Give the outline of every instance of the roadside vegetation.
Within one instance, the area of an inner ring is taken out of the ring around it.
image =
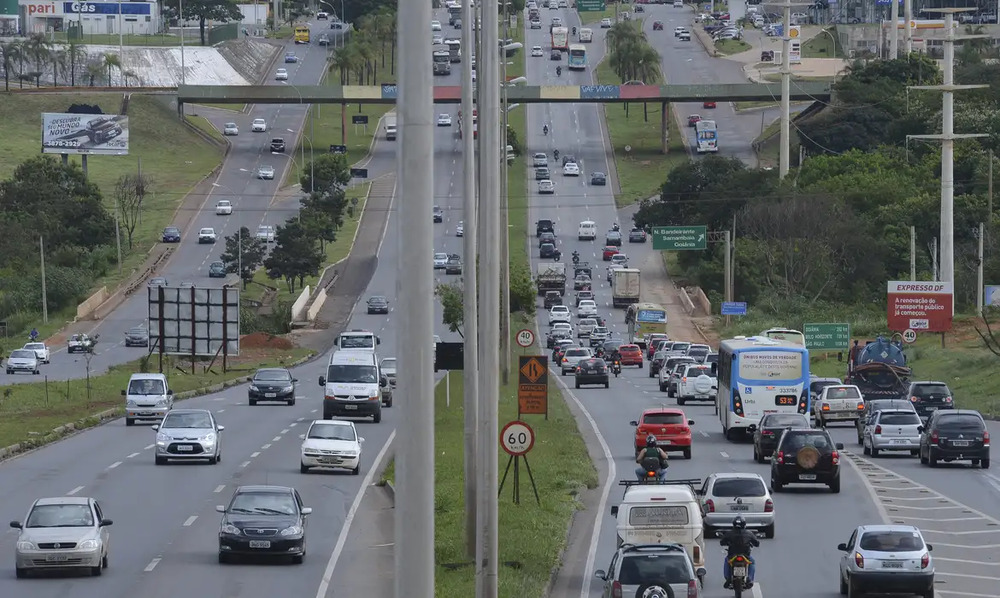
[[[714,41],[714,47],[719,54],[726,55],[732,55],[741,53],[751,49],[752,47],[750,44],[742,40],[732,39],[724,39]]]
[[[836,31],[836,26],[823,30],[817,35],[808,40],[801,45],[801,54],[803,58],[844,58],[843,48],[835,41]]]

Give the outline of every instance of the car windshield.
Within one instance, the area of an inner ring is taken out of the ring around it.
[[[200,230],[201,235],[202,234],[214,234],[214,229],[210,228],[204,228]]]
[[[878,531],[876,532],[868,532],[862,535],[859,545],[862,550],[885,552],[905,552],[922,550],[924,546],[922,538],[915,531]]]
[[[882,412],[878,422],[884,425],[920,425],[921,421],[919,416],[915,413],[911,412]]]
[[[761,424],[762,427],[783,427],[796,426],[809,427],[808,422],[804,416],[787,414],[778,414],[776,415],[769,415],[765,417]]]
[[[861,394],[857,388],[852,388],[847,387],[843,388],[828,388],[826,396],[827,399],[861,399]]]
[[[642,423],[654,425],[665,424],[684,424],[685,420],[684,415],[679,413],[657,413],[653,414],[647,414],[643,419]]]
[[[699,356],[697,357],[705,356],[711,351],[707,348],[701,347],[695,347],[688,349],[687,354],[691,356]]]
[[[981,431],[983,428],[983,422],[978,416],[972,415],[965,415],[959,414],[941,418],[937,427],[941,430],[970,430]]]
[[[168,413],[161,424],[161,429],[194,428],[213,428],[212,421],[210,414],[205,413]]]
[[[260,370],[254,376],[254,381],[291,381],[291,376],[287,371],[281,370]]]
[[[444,260],[448,259],[448,255],[445,253],[436,253],[438,254],[434,254],[434,259],[437,260]]]
[[[295,515],[297,511],[295,500],[289,493],[271,493],[247,492],[236,494],[228,510],[234,513],[249,513],[275,515]]]
[[[339,345],[341,349],[373,349],[375,348],[373,336],[368,335],[341,335]]]
[[[374,296],[369,299],[370,304],[371,303],[383,303],[388,302],[386,298],[382,296]]]
[[[352,426],[336,424],[315,424],[310,427],[307,438],[320,439],[354,441],[357,439],[356,432]]]
[[[376,368],[376,366],[335,364],[329,366],[327,380],[332,383],[346,383],[373,384],[378,382]]]
[[[60,505],[36,505],[31,511],[26,522],[25,528],[82,527],[91,527],[95,524],[93,513],[89,505],[81,504],[62,504]]]
[[[45,349],[45,345],[42,343],[28,343],[23,347],[24,349],[33,350],[41,350]]]
[[[138,327],[129,330],[129,334],[132,335],[145,335],[146,332],[144,328]]]
[[[20,349],[11,352],[10,357],[13,358],[35,358],[35,353],[31,350]]]
[[[705,366],[701,366],[691,367],[689,366],[684,374],[688,377],[695,377],[703,375],[710,376],[711,374],[711,368]]]
[[[654,361],[661,361],[665,359],[667,354],[667,352],[661,350],[654,353],[653,358]]]
[[[670,350],[675,351],[686,351],[690,347],[690,343],[680,342],[675,342]]]
[[[589,351],[585,349],[569,349],[566,354],[567,357],[584,357],[589,355]]]
[[[388,358],[382,360],[380,364],[381,369],[385,370],[390,369],[394,370],[398,367],[396,366],[397,360],[394,358]]]
[[[833,447],[832,443],[828,440],[827,436],[821,433],[815,433],[811,434],[790,434],[785,443],[783,449],[793,453],[807,446],[811,446],[820,449],[829,449]]]
[[[950,396],[950,392],[947,386],[943,384],[927,384],[925,385],[918,385],[913,390],[913,395],[922,398],[926,398],[946,396]]]
[[[140,379],[130,381],[127,394],[132,395],[160,395],[165,394],[164,384],[162,380],[154,379]]]
[[[180,232],[178,228],[169,227],[165,229],[164,228],[164,233],[167,234],[179,234],[179,231]]]
[[[619,584],[630,586],[642,586],[646,584],[658,582],[665,582],[669,584],[686,584],[691,578],[686,558],[682,555],[640,554],[642,555],[631,555],[623,559],[618,578]]]
[[[762,497],[766,496],[766,490],[762,480],[754,478],[732,478],[730,479],[721,479],[716,481],[712,490],[712,494],[718,497],[734,498],[737,497]]]

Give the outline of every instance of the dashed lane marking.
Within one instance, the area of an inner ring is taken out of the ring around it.
[[[223,484],[224,485],[220,485],[215,488],[214,493],[220,493],[224,490],[226,486]]]
[[[251,459],[258,457],[260,454],[260,452],[254,452],[250,454]]]
[[[729,454],[726,452],[723,451],[719,454],[724,458],[729,458]]]
[[[84,489],[84,486],[79,486],[67,492],[67,496],[72,496]]]
[[[275,442],[277,442],[281,440],[281,436],[277,436],[272,439],[272,443]]]
[[[242,468],[246,468],[250,463],[250,461],[245,461],[239,466]]]
[[[270,448],[271,444],[269,443],[262,445],[261,450],[265,450],[269,448]]]
[[[108,466],[108,469],[112,469],[116,468],[122,464],[122,462],[121,461],[117,461]]]
[[[147,572],[152,572],[156,567],[162,559],[160,558],[155,558],[151,560],[151,562],[145,567],[144,571]]]
[[[145,446],[143,450],[148,450],[152,449],[155,445],[156,444],[150,444],[146,446]]]
[[[197,520],[198,516],[196,515],[192,515],[185,520],[183,524],[184,527],[189,527]]]
[[[135,452],[130,454],[125,458],[133,458],[141,454],[140,452]]]
[[[286,428],[281,431],[281,434],[287,434],[289,432],[289,428]]]

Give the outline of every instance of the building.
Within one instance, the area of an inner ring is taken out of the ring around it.
[[[160,31],[161,21],[158,2],[142,0],[118,2],[114,1],[89,1],[85,2],[53,0],[18,0],[20,21],[23,34],[67,31],[71,28],[80,27],[83,34],[117,34],[122,33],[131,35],[152,34]]]
[[[13,36],[17,34],[20,28],[20,13],[17,0],[0,0],[0,36]]]

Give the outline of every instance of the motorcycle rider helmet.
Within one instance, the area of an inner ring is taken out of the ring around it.
[[[647,436],[646,441],[646,447],[649,448],[656,448],[657,444],[656,437],[651,434]]]
[[[746,529],[746,521],[739,515],[733,522],[733,529]]]

